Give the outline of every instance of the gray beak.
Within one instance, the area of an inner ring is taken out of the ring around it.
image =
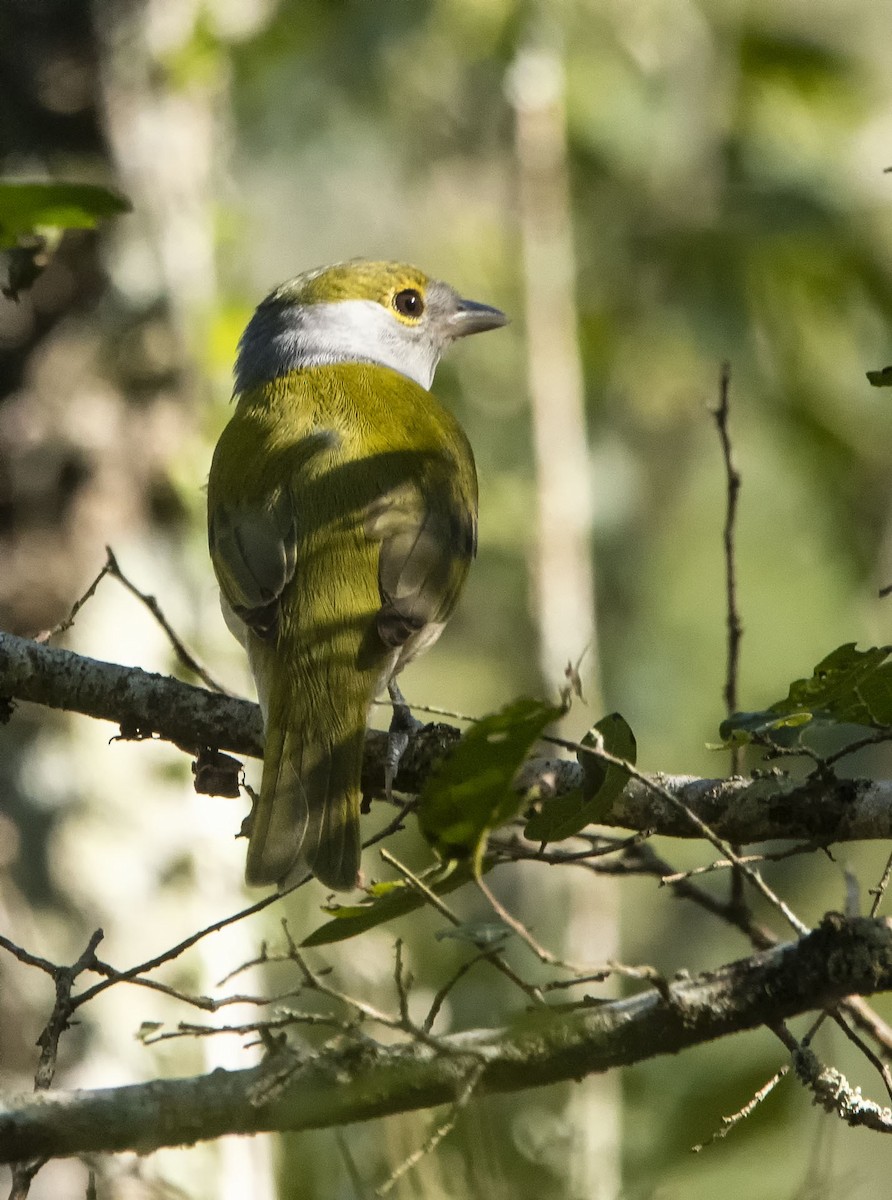
[[[455,309],[448,319],[449,332],[453,339],[501,327],[509,323],[509,318],[500,310],[491,306],[466,299],[459,299]]]

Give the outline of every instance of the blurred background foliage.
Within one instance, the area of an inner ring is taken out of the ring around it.
[[[534,585],[537,504],[527,345],[530,310],[518,135],[523,64],[545,60],[561,126],[552,168],[567,172],[571,258],[563,281],[578,330],[592,496],[582,499],[597,600],[599,698],[573,715],[580,729],[618,708],[634,728],[644,769],[721,774],[727,759],[711,749],[723,711],[725,617],[721,541],[725,488],[712,416],[721,360],[731,361],[734,451],[744,480],[737,545],[744,628],[740,706],[761,708],[841,641],[884,642],[891,619],[876,591],[892,577],[890,408],[863,376],[892,359],[892,72],[892,9],[854,0],[304,0],[0,0],[0,170],[6,178],[62,178],[112,184],[129,196],[135,211],[96,232],[72,232],[30,292],[0,306],[0,626],[31,634],[57,623],[103,563],[105,543],[207,661],[247,692],[244,668],[220,621],[204,540],[202,487],[213,441],[226,419],[235,342],[253,306],[270,287],[302,268],[357,255],[409,259],[516,317],[508,331],[461,348],[440,368],[436,389],[456,409],[475,447],[481,482],[480,555],[458,613],[438,649],[404,680],[409,699],[479,715],[524,692],[555,693],[563,681],[536,660],[541,628]],[[451,1136],[393,1194],[506,1197],[878,1196],[892,1164],[886,1145],[818,1114],[790,1080],[729,1139],[692,1158],[690,1153],[784,1061],[769,1034],[754,1033],[674,1059],[641,1064],[584,1110],[559,1089],[472,1104]],[[30,950],[70,960],[99,923],[107,929],[105,957],[123,967],[241,903],[236,806],[190,795],[188,763],[162,747],[106,747],[107,730],[21,707],[0,735],[0,916]],[[355,1129],[231,1144],[100,1166],[101,1195],[274,1196],[303,1198],[361,1196],[424,1139],[426,1116]],[[161,1000],[116,990],[69,1043],[63,1083],[89,1085],[246,1062],[243,1051],[210,1044],[151,1053],[131,1039],[140,1019],[172,1019]],[[619,924],[623,960],[699,970],[747,951],[741,940],[645,881],[626,880],[587,919]],[[106,581],[67,639],[76,649],[157,669],[174,669],[168,646],[144,613]],[[23,968],[0,961],[0,1067],[5,1085],[27,1086],[48,997]],[[808,921],[844,902],[843,864],[871,887],[886,850],[846,847],[836,861],[802,858],[767,871]],[[520,868],[502,898],[536,918],[536,936],[557,938],[567,920],[559,882]],[[428,913],[403,927],[422,1000],[463,957],[460,944],[431,940],[438,923]],[[179,986],[205,989],[255,950],[268,927],[260,920],[180,965]],[[333,958],[344,984],[389,997],[391,936],[377,931]],[[518,1003],[488,976],[471,974],[452,1000],[451,1027],[503,1021]],[[839,1037],[820,1048],[875,1096],[881,1087]],[[80,1167],[57,1163],[37,1178],[35,1197],[78,1186]],[[318,893],[291,906],[301,928],[318,921]],[[702,847],[665,847],[673,863],[704,861]],[[566,629],[566,656],[576,660],[589,639]],[[420,863],[425,852],[406,834],[396,851]]]

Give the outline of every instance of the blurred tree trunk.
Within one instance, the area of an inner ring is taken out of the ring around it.
[[[134,212],[95,235],[69,234],[42,276],[17,304],[0,298],[0,627],[29,635],[58,624],[102,565],[108,542],[187,633],[194,623],[185,535],[199,506],[200,475],[190,496],[177,481],[177,457],[189,454],[207,391],[192,370],[217,298],[214,224],[227,143],[228,97],[224,39],[202,36],[215,7],[164,0],[64,0],[29,5],[0,0],[0,169],[10,175],[108,181],[129,197]],[[163,938],[191,932],[233,902],[241,884],[230,866],[192,878],[190,856],[201,857],[206,815],[186,780],[173,788],[151,755],[98,764],[89,730],[60,716],[23,737],[26,721],[2,731],[3,843],[13,849],[0,900],[10,930],[30,928],[29,904],[57,904],[106,930],[107,946],[138,956]],[[146,1164],[139,1175],[182,1184],[195,1197],[273,1196],[269,1139],[225,1139],[209,1154]],[[75,646],[111,658],[168,670],[171,649],[122,588],[106,580],[69,635]],[[90,1062],[111,1061],[136,1080],[154,1065],[133,1041],[133,1006],[110,1009],[82,1042],[59,1083],[81,1084]],[[24,997],[4,987],[0,1029],[45,1019],[43,994]],[[245,1060],[240,1048],[215,1039],[199,1055],[208,1069]],[[81,938],[76,919],[62,929],[41,928],[36,943],[65,959],[72,951],[52,938]],[[122,886],[136,904],[141,893],[153,897],[153,921],[134,924],[132,906],[120,903]],[[2,1054],[8,1084],[26,1087],[29,1065]],[[121,831],[135,826],[139,862],[115,847]],[[209,947],[198,987],[211,987],[222,972]],[[81,1191],[83,1167],[70,1163],[66,1190]],[[112,1189],[116,1165],[105,1164],[99,1176]],[[247,928],[242,958],[254,955]],[[38,1176],[32,1197],[51,1185]]]
[[[510,73],[510,92],[515,111],[520,228],[523,253],[529,392],[531,400],[537,495],[537,534],[532,571],[539,633],[540,668],[547,690],[554,694],[578,665],[578,687],[590,709],[571,714],[572,736],[579,736],[594,722],[591,713],[601,707],[592,538],[592,488],[575,291],[576,279],[561,57],[545,40],[522,49]],[[565,1109],[571,1143],[566,1163],[570,1197],[612,1200],[621,1193],[621,1094],[618,1075],[590,1078],[568,1092]],[[571,961],[601,963],[618,956],[617,885],[604,878],[596,888],[569,873],[564,882],[570,920],[554,934],[563,938],[562,954]]]

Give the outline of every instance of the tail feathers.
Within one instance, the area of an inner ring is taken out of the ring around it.
[[[309,870],[325,885],[336,890],[348,890],[356,886],[361,853],[359,828],[360,778],[364,740],[364,729],[333,746],[306,738],[300,729],[291,728],[271,737],[268,731],[260,795],[253,814],[245,877],[250,886],[277,884],[289,886]]]

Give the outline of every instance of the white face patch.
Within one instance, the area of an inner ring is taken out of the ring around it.
[[[358,299],[314,304],[260,307],[254,315],[241,340],[235,373],[235,391],[240,392],[299,368],[350,362],[375,363],[396,370],[426,389],[430,389],[441,348],[439,341],[423,328],[406,326],[376,301]]]

